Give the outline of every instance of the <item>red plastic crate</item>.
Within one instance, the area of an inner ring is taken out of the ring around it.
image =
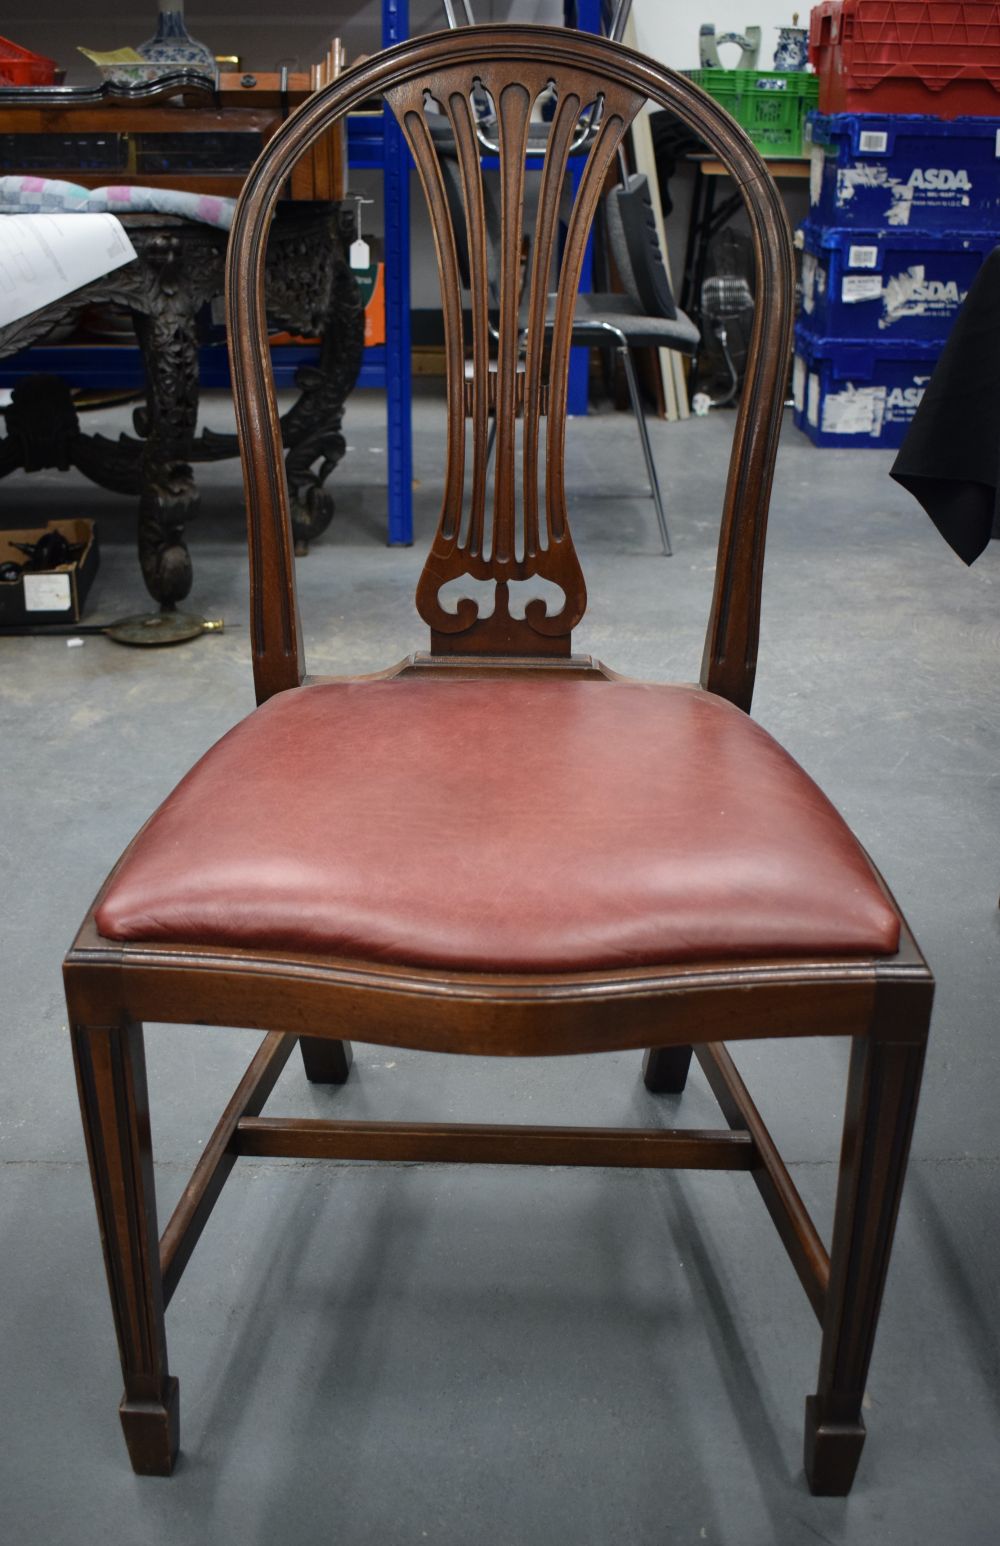
[[[0,82],[17,86],[45,85],[54,84],[56,67],[55,61],[36,54],[0,36]]]
[[[1000,4],[993,0],[824,0],[811,10],[809,56],[819,76],[819,108],[823,113],[864,112],[923,114],[949,119],[961,116],[1000,116]]]

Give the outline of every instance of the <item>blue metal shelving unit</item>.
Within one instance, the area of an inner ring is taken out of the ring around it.
[[[567,397],[567,410],[570,415],[586,416],[588,410],[589,363],[590,355],[588,348],[571,349]],[[599,34],[603,31],[601,19],[601,0],[564,0],[564,25],[580,30]],[[587,241],[580,279],[580,291],[587,293],[593,289],[593,235]],[[571,158],[570,169],[575,194],[583,169],[583,158]]]
[[[412,379],[410,313],[410,183],[411,159],[403,134],[391,113],[382,111],[383,150],[386,336],[385,383],[387,398],[388,482],[388,544],[409,546],[413,541],[412,500]],[[409,37],[409,0],[382,0],[382,41],[385,49]]]

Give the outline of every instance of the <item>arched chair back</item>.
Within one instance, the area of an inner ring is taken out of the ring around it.
[[[253,656],[259,701],[302,680],[304,669],[296,603],[292,543],[265,313],[264,262],[268,222],[296,160],[340,118],[378,96],[397,117],[411,149],[430,212],[441,282],[447,368],[447,447],[442,508],[432,547],[417,588],[417,611],[431,629],[431,650],[437,655],[566,656],[586,605],[586,587],[570,529],[564,478],[567,379],[575,298],[592,218],[625,133],[647,102],[668,108],[689,125],[723,162],[743,195],[756,257],[757,303],[744,391],[736,420],[720,533],[719,556],[701,683],[748,709],[755,670],[764,537],[790,348],[792,259],[787,219],[759,152],[724,109],[685,78],[607,39],[540,25],[470,28],[414,40],[359,64],[311,98],[270,141],[246,183],[234,220],[228,260],[229,337],[249,522]],[[486,116],[499,149],[500,250],[487,241],[480,128]],[[554,105],[540,178],[526,177],[526,156],[537,135],[531,111],[541,97]],[[456,243],[456,202],[442,175],[440,131],[446,124],[451,156],[457,156],[466,230]],[[567,167],[582,143],[583,160],[568,225],[560,240],[560,209]],[[459,251],[467,255],[472,325],[465,336]],[[496,411],[496,473],[488,479],[488,423]],[[558,298],[548,348],[544,321],[554,271]],[[471,421],[466,421],[466,355],[471,351]],[[529,270],[522,273],[523,237],[532,228]],[[486,595],[484,603],[462,595],[462,582]]]

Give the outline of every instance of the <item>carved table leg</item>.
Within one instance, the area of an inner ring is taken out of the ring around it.
[[[69,385],[63,378],[45,374],[36,374],[24,378],[14,387],[10,406],[1,412],[6,422],[6,434],[0,441],[0,478],[21,467],[28,473],[52,467],[63,472],[75,466],[93,481],[116,492],[135,494],[139,488],[138,474],[139,460],[135,444],[82,434]]]
[[[198,286],[186,280],[183,243],[173,235],[161,235],[148,245],[143,255],[151,276],[154,301],[147,313],[133,312],[135,328],[143,355],[147,378],[147,405],[135,414],[136,431],[145,438],[139,518],[139,557],[145,583],[152,596],[165,608],[172,608],[190,592],[192,581],[192,566],[184,540],[184,527],[197,513],[199,500],[189,460],[196,430],[199,382],[196,313],[203,296]]]
[[[345,402],[360,371],[364,342],[364,313],[358,284],[344,257],[338,253],[331,286],[329,308],[323,324],[320,364],[301,368],[295,378],[302,394],[282,420],[295,549],[299,556],[308,552],[309,542],[327,528],[334,514],[334,500],[322,484],[342,458],[347,446],[341,430]],[[318,469],[312,470],[316,458],[322,458]]]
[[[4,412],[7,433],[0,445],[0,477],[21,466],[28,472],[53,467],[63,472],[74,464],[76,444],[79,438],[79,426],[69,387],[61,378],[45,374],[28,376],[13,389],[11,405]]]

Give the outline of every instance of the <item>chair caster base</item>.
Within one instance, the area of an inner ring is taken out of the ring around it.
[[[124,1396],[118,1410],[133,1471],[138,1475],[168,1476],[172,1473],[179,1449],[179,1386],[176,1377],[170,1377],[165,1384],[162,1403],[133,1401]]]
[[[804,1467],[811,1494],[818,1496],[844,1497],[850,1492],[866,1437],[865,1425],[860,1418],[854,1423],[827,1422],[822,1420],[819,1396],[809,1396],[806,1402]]]

